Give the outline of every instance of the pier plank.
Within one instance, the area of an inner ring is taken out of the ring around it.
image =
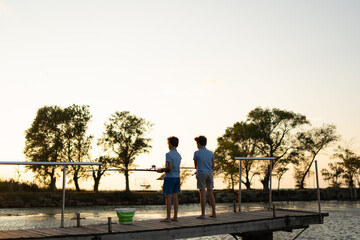
[[[276,209],[276,217],[273,216],[272,210],[264,210],[223,213],[218,214],[216,219],[208,216],[204,219],[197,219],[196,216],[183,216],[178,218],[179,222],[172,222],[168,223],[160,222],[160,219],[153,219],[141,221],[134,221],[133,224],[112,224],[112,232],[108,234],[108,225],[104,224],[90,225],[78,227],[56,228],[33,229],[9,231],[0,231],[0,239],[53,239],[80,240],[93,239],[110,240],[122,238],[123,239],[171,239],[204,236],[219,234],[241,233],[261,231],[275,231],[299,228],[313,224],[319,224],[319,215],[313,212],[295,211],[290,210]],[[328,216],[325,212],[321,217]]]

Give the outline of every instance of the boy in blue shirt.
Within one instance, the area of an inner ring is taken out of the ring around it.
[[[165,201],[167,212],[167,217],[160,222],[168,222],[173,221],[177,222],[178,220],[177,216],[178,212],[178,199],[177,195],[180,191],[180,171],[181,155],[177,152],[177,148],[179,141],[177,137],[172,136],[167,139],[168,143],[169,151],[166,155],[166,167],[158,170],[159,173],[165,172],[165,175],[163,187],[163,192],[165,195]],[[174,211],[174,217],[170,219],[171,213],[171,202],[173,203]]]
[[[213,170],[215,166],[214,158],[214,154],[210,150],[206,149],[207,140],[205,136],[199,136],[195,138],[197,145],[198,150],[194,152],[194,161],[195,167],[197,171],[196,173],[197,183],[197,188],[199,189],[200,195],[201,215],[196,218],[205,219],[205,214],[206,198],[205,187],[207,190],[207,195],[212,209],[212,213],[210,217],[216,218],[215,204],[215,200],[213,192],[214,185],[213,180]]]

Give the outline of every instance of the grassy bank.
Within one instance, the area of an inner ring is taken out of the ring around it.
[[[79,206],[124,205],[155,205],[164,204],[164,197],[161,191],[136,191],[132,192],[116,191],[102,191],[97,193],[89,191],[77,192],[69,190],[66,193],[66,206]],[[37,192],[26,191],[28,192],[0,192],[0,208],[44,207],[60,207],[62,203],[62,191],[48,192],[45,191]],[[306,201],[317,200],[317,194],[316,189],[306,189],[302,190],[273,190],[273,201]],[[333,200],[346,201],[359,199],[360,195],[359,188],[356,196],[353,190],[352,196],[349,189],[334,189],[328,188],[326,189],[321,189],[321,200]],[[261,190],[242,190],[242,202],[268,202],[269,193]],[[214,190],[215,194],[216,202],[221,203],[231,203],[236,200],[238,193],[227,190]],[[199,203],[199,195],[198,191],[182,191],[179,195],[180,204],[193,203]]]

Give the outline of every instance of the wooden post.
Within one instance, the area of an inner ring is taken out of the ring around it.
[[[108,217],[108,232],[111,233],[112,231],[112,224],[111,226],[112,222],[112,218],[110,217]]]
[[[77,218],[76,216],[77,223],[77,227],[80,227],[80,213],[77,213]]]
[[[80,221],[81,219],[85,219],[86,218],[81,218],[80,215],[80,213],[77,213],[75,218],[71,218],[71,220],[77,220],[77,227],[80,227],[81,225]]]
[[[275,206],[274,204],[272,210],[273,208],[273,217],[276,217]]]

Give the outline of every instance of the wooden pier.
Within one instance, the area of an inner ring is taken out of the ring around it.
[[[281,209],[276,209],[276,211],[268,210],[222,213],[218,214],[217,218],[198,219],[193,216],[186,216],[180,217],[178,222],[165,223],[161,222],[157,219],[138,221],[134,221],[132,225],[114,224],[110,225],[106,223],[102,224],[77,227],[55,228],[32,229],[7,231],[0,231],[0,239],[53,239],[76,240],[103,240],[126,239],[139,239],[143,240],[148,239],[154,240],[188,238],[225,234],[230,234],[237,238],[246,240],[257,239],[263,239],[268,240],[272,239],[272,233],[276,231],[291,231],[294,229],[304,229],[313,224],[319,224],[323,223],[324,217],[329,215],[326,213],[319,214],[314,212],[298,211]]]

